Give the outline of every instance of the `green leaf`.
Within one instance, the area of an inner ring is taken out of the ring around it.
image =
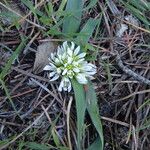
[[[98,1],[99,0],[91,0],[87,6],[83,9],[84,11],[89,9],[95,6]]]
[[[83,5],[83,1],[81,0],[68,0],[67,3],[66,8],[65,10],[70,13],[67,14],[69,15],[64,18],[63,28],[63,32],[66,33],[72,33],[77,32],[77,31],[79,28],[81,20],[82,12]]]
[[[88,86],[88,90],[86,92],[86,97],[87,109],[93,124],[95,127],[97,131],[99,136],[99,140],[98,140],[97,144],[101,146],[99,149],[99,150],[103,150],[104,144],[103,134],[102,125],[100,118],[99,111],[98,107],[96,94],[92,84],[89,80]]]
[[[59,146],[60,144],[59,138],[58,137],[55,131],[55,128],[53,126],[52,133],[53,139],[55,144],[57,145],[55,146]]]
[[[90,18],[86,23],[80,32],[81,35],[78,36],[76,40],[79,42],[81,43],[79,44],[86,44],[91,36],[92,36],[92,34],[95,28],[98,23],[98,20],[93,20],[95,19]]]
[[[7,97],[11,104],[13,109],[14,109],[15,113],[19,115],[15,106],[15,104],[14,104],[12,99],[6,86],[4,81],[0,79],[0,82],[4,90]]]
[[[38,16],[36,15],[42,16],[40,17],[45,16],[46,17],[43,12],[39,10],[36,8],[35,7],[32,2],[33,1],[25,0],[21,0],[22,3],[27,6],[30,10],[30,12],[31,10],[36,17]]]
[[[5,18],[3,19],[8,18],[6,19],[10,20],[11,23],[15,23],[19,21],[18,20],[20,19],[20,17],[13,13],[9,11],[5,12],[6,11],[0,13],[0,18]]]
[[[2,79],[2,81],[7,74],[8,74],[10,69],[13,62],[18,56],[20,53],[26,42],[25,38],[23,41],[22,39],[22,41],[15,51],[12,55],[7,63],[4,68],[3,68],[1,73],[0,74],[0,79]]]
[[[74,79],[72,79],[72,83],[75,95],[76,106],[77,116],[77,130],[78,128],[77,132],[78,150],[81,150],[81,143],[84,131],[84,121],[86,106],[85,97],[85,93],[83,87],[84,86],[80,84]]]
[[[67,0],[62,0],[60,5],[58,11],[63,11],[64,8],[67,2]]]
[[[144,9],[140,7],[143,6],[138,2],[136,2],[136,5],[134,0],[132,0],[132,4],[125,2],[122,0],[120,0],[127,9],[136,17],[143,22],[146,26],[150,26],[148,25],[150,25],[150,19],[145,16],[145,14],[144,10],[141,9]],[[149,29],[149,27],[148,27],[148,31]]]
[[[150,99],[149,99],[145,101],[144,102],[137,110],[137,111],[144,107],[146,105],[150,105]]]
[[[97,149],[102,147],[101,143],[99,142],[100,140],[100,138],[98,138],[86,149],[89,150],[97,150]]]
[[[25,146],[33,150],[50,150],[51,148],[56,149],[58,149],[54,147],[49,145],[50,146],[48,146],[44,144],[39,144],[35,142],[27,142]]]

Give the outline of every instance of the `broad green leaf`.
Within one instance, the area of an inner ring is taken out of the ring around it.
[[[13,62],[18,56],[20,53],[26,42],[25,38],[20,44],[12,55],[9,60],[6,64],[4,68],[3,68],[1,73],[0,74],[0,79],[4,79],[4,77],[8,74],[10,69]]]
[[[74,89],[75,97],[76,104],[77,118],[77,132],[78,150],[81,150],[81,143],[84,131],[84,121],[86,106],[85,97],[85,93],[83,87],[84,86],[80,84],[74,79],[72,79],[73,91]]]
[[[103,134],[102,125],[100,118],[99,110],[98,107],[96,94],[92,84],[90,80],[88,84],[87,87],[88,85],[88,90],[86,92],[86,97],[87,109],[93,124],[95,127],[97,131],[99,136],[99,140],[97,144],[101,146],[100,148],[99,146],[99,150],[103,150],[104,144]]]
[[[76,40],[82,44],[83,44],[83,45],[87,43],[89,39],[92,35],[93,32],[95,28],[98,23],[98,20],[93,20],[95,19],[90,18],[86,23],[80,32],[81,35],[78,36]]]
[[[100,141],[100,138],[98,138],[86,149],[89,150],[101,150],[102,145],[101,144],[99,141]]]
[[[69,11],[68,17],[67,15],[64,19],[63,28],[63,32],[66,33],[72,33],[77,32],[77,31],[79,28],[81,20],[82,12],[83,4],[83,0],[68,0],[67,2],[66,9],[65,9],[68,13]]]

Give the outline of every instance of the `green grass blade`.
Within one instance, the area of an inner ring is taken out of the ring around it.
[[[20,44],[12,55],[7,63],[4,68],[3,68],[1,73],[0,74],[0,78],[2,81],[7,74],[8,74],[12,64],[15,59],[17,58],[25,44],[25,40],[26,42],[25,38]]]
[[[83,9],[84,11],[89,9],[95,6],[98,1],[99,0],[91,0],[87,6]]]
[[[8,90],[3,80],[0,79],[0,82],[4,90],[7,97],[11,104],[13,109],[14,109],[15,113],[19,115],[17,110],[12,100]]]
[[[96,94],[93,87],[92,83],[89,80],[88,89],[86,93],[86,95],[87,109],[93,124],[95,127],[99,135],[99,140],[98,144],[102,146],[98,149],[100,150],[103,150],[104,143],[103,134],[102,126],[100,118],[99,111],[97,103],[97,99]]]
[[[113,86],[112,81],[111,68],[110,63],[109,65],[109,60],[107,60],[106,64],[104,61],[104,67],[106,71],[108,79],[109,86],[109,90],[112,90]]]
[[[68,17],[67,15],[64,19],[63,28],[63,32],[66,33],[72,33],[77,32],[77,31],[79,28],[81,20],[82,12],[83,5],[83,1],[81,0],[68,0],[67,2],[66,9],[65,9],[68,13],[69,11]]]
[[[53,150],[58,149],[54,147],[49,145],[48,146],[44,144],[39,144],[35,142],[28,142],[24,145],[27,147],[33,150],[46,150],[55,149]]]
[[[138,111],[146,105],[150,105],[150,99],[147,100],[139,107],[137,111]]]
[[[98,23],[98,20],[95,20],[91,18],[92,19],[89,19],[80,32],[81,36],[80,34],[77,38],[77,41],[84,45],[88,42],[89,38],[91,37],[93,32],[95,28]]]
[[[125,7],[136,17],[140,20],[147,26],[149,26],[150,24],[150,19],[148,18],[146,18],[145,13],[144,9],[143,11],[141,7],[142,5],[139,3],[137,1],[136,5],[135,2],[132,0],[132,3],[128,3],[123,1],[124,0],[120,0]],[[149,30],[149,27],[148,28]]]
[[[41,16],[45,16],[44,13],[36,8],[35,7],[31,1],[27,0],[21,0],[22,3],[27,6],[30,10],[30,12],[31,10],[33,14],[37,17],[37,15]]]
[[[59,7],[58,11],[63,11],[64,8],[67,2],[67,0],[62,0],[62,1]]]
[[[60,146],[60,142],[58,137],[55,131],[55,128],[52,129],[52,134],[54,142],[57,147]]]
[[[81,150],[81,143],[84,131],[84,120],[86,108],[85,95],[84,88],[83,90],[83,85],[79,84],[74,78],[72,81],[72,83],[75,95],[76,106],[77,116],[77,137],[78,143],[77,147],[78,145],[78,150]]]

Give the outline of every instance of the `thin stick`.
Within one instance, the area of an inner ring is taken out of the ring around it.
[[[102,116],[101,115],[101,119],[114,123],[127,127],[131,127],[130,126],[128,123],[122,122],[121,121],[110,118]]]
[[[122,61],[118,52],[116,50],[116,61],[119,67],[127,74],[131,76],[135,79],[141,82],[142,83],[149,85],[150,85],[150,80],[149,80],[138,74],[133,71],[127,67],[125,66],[124,65]]]

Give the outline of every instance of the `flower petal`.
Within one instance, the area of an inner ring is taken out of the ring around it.
[[[78,55],[78,58],[82,58],[86,56],[86,53],[82,53]]]
[[[54,62],[55,56],[55,54],[53,53],[51,53],[51,58]]]
[[[74,54],[75,56],[79,53],[80,49],[80,46],[79,46],[74,50]]]
[[[45,70],[54,70],[54,66],[53,68],[51,65],[47,65],[42,69]]]
[[[61,68],[57,68],[57,73],[60,74],[61,74],[62,71]]]
[[[49,81],[54,81],[58,79],[59,77],[59,75],[57,74]]]
[[[80,71],[80,69],[78,68],[73,68],[73,70],[75,73],[79,73]]]
[[[84,74],[79,73],[76,77],[77,81],[81,84],[87,84],[88,82],[88,81],[85,76]]]
[[[96,71],[87,71],[86,74],[88,75],[92,75],[96,74]]]
[[[72,57],[68,57],[68,62],[66,63],[71,64],[73,60],[73,58]]]
[[[72,88],[71,83],[72,82],[69,82],[68,87],[68,92],[70,92]]]
[[[71,83],[69,79],[68,78],[64,78],[64,86],[63,87],[64,91],[68,91],[68,93],[71,89]]]
[[[59,86],[58,91],[60,91],[61,92],[63,88],[64,83],[63,79],[62,79]]]
[[[49,78],[53,77],[56,73],[57,72],[53,72],[49,73]]]
[[[69,47],[67,50],[67,53],[71,58],[73,54],[73,52]]]
[[[56,66],[52,63],[50,63],[48,64],[54,68],[56,68]]]
[[[67,41],[65,41],[64,43],[63,41],[63,46],[64,50],[66,50],[68,46]]]
[[[73,51],[75,46],[74,42],[71,42],[71,48],[69,48]]]
[[[68,70],[66,68],[62,73],[63,77],[67,72]]]

